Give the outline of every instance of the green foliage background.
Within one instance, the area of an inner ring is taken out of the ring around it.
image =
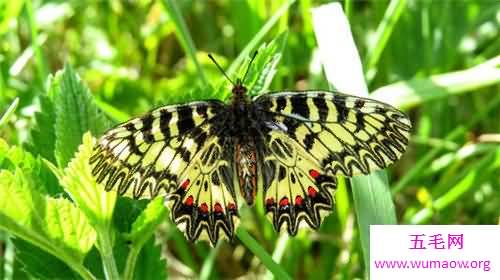
[[[190,244],[169,220],[161,198],[150,202],[117,198],[94,182],[86,162],[92,147],[92,135],[97,136],[112,125],[160,105],[210,98],[228,99],[230,86],[206,56],[211,52],[232,77],[241,75],[253,50],[260,50],[247,82],[253,96],[267,90],[328,88],[317,54],[317,47],[310,9],[329,2],[312,0],[248,1],[239,0],[187,1],[160,0],[120,1],[0,1],[0,248],[0,277],[7,279],[36,278],[164,279],[169,277],[232,278],[241,276],[275,278],[349,279],[366,277],[368,247],[361,240],[367,236],[367,226],[372,223],[363,196],[353,195],[348,181],[340,180],[335,212],[328,217],[318,232],[302,232],[296,237],[278,236],[264,216],[262,208],[242,208],[242,225],[233,244],[224,242],[211,249],[206,243]],[[346,1],[341,1],[348,16],[364,66],[366,79],[373,96],[407,110],[414,124],[411,144],[403,159],[387,170],[388,184],[382,173],[369,189],[371,195],[385,195],[382,189],[389,186],[395,207],[388,203],[374,205],[391,223],[393,215],[401,224],[500,224],[500,94],[500,2],[487,0],[453,1],[402,0],[382,1]]]

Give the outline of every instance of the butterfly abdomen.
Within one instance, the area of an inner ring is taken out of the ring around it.
[[[236,145],[235,150],[235,160],[237,171],[241,194],[247,203],[249,205],[253,205],[255,198],[257,190],[257,155],[255,147],[254,141],[250,140]]]

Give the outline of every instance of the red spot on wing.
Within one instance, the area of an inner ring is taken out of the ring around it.
[[[315,198],[317,194],[317,190],[315,189],[311,186],[309,186],[307,192],[308,190],[308,194],[311,198]]]
[[[234,211],[236,210],[236,205],[233,203],[229,203],[228,205],[228,209]]]
[[[214,208],[215,213],[222,213],[223,211],[223,209],[220,203],[216,202],[218,203],[215,203]]]
[[[295,205],[300,206],[301,206],[303,202],[303,198],[299,195],[297,195],[295,199]]]
[[[208,213],[208,205],[206,203],[202,203],[199,207],[200,212],[204,213],[204,214]]]
[[[280,201],[279,203],[280,207],[283,207],[288,205],[289,203],[288,199],[287,197],[283,197]]]
[[[182,187],[185,191],[186,190],[190,183],[190,179],[187,179],[183,181],[181,185],[181,189]]]
[[[193,204],[194,199],[192,195],[191,195],[185,200],[184,204],[188,206],[192,206]]]
[[[309,170],[309,172],[310,176],[314,178],[315,179],[320,176],[320,174],[317,170],[313,169]]]

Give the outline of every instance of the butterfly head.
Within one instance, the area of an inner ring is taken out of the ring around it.
[[[255,51],[249,63],[246,71],[243,77],[243,79],[238,78],[235,83],[230,79],[222,68],[213,57],[210,53],[208,56],[214,63],[221,72],[231,84],[233,84],[232,92],[233,96],[240,97],[244,96],[247,92],[247,88],[244,86],[244,82],[249,72],[250,67],[255,58],[257,54],[257,51]]]
[[[237,79],[235,84],[234,85],[232,89],[232,94],[238,96],[243,96],[246,94],[247,90],[247,88],[243,85],[243,81],[241,79]]]

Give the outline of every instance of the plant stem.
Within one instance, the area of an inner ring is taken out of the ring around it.
[[[87,268],[80,264],[73,264],[69,266],[83,278],[83,279],[88,280],[93,280],[97,278],[87,269]]]
[[[129,280],[133,279],[135,268],[137,261],[137,259],[141,250],[142,246],[132,246],[127,258],[126,263],[124,274],[124,280]]]
[[[96,229],[98,236],[98,242],[99,246],[98,246],[101,256],[105,278],[111,280],[120,279],[120,277],[116,266],[116,262],[114,258],[111,241],[110,234],[110,230],[108,226],[104,226]]]

